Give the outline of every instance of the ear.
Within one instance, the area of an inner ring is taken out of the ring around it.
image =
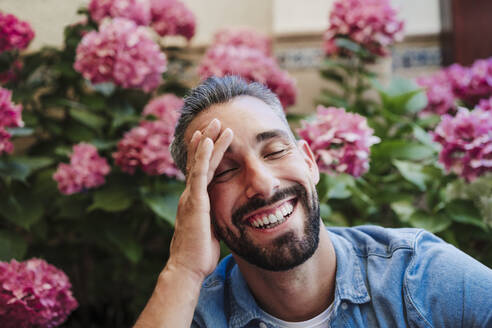
[[[298,148],[300,151],[309,169],[312,181],[316,184],[318,183],[320,179],[319,170],[316,161],[315,157],[310,147],[306,141],[301,139],[297,142],[298,144]]]

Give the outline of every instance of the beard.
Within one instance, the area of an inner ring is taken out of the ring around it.
[[[239,235],[227,227],[220,227],[213,217],[212,221],[215,231],[219,238],[224,241],[230,250],[251,264],[255,265],[263,269],[271,271],[284,271],[289,270],[303,263],[311,257],[319,246],[320,219],[319,202],[315,189],[308,195],[308,191],[300,184],[277,191],[268,201],[257,197],[252,199],[235,211],[232,215],[232,222],[239,232]],[[297,205],[304,210],[306,218],[302,235],[298,236],[294,231],[289,231],[277,237],[271,241],[270,245],[264,246],[257,245],[247,233],[247,229],[251,227],[244,222],[241,222],[244,216],[259,208],[273,204],[291,196],[297,196]]]

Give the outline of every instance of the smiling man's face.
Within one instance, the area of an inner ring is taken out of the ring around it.
[[[202,130],[216,117],[221,123],[221,129],[230,128],[234,133],[233,141],[218,167],[208,188],[211,204],[212,221],[219,237],[226,243],[233,253],[250,263],[267,270],[278,271],[290,269],[304,262],[314,253],[318,244],[320,224],[319,209],[315,186],[319,179],[319,174],[312,152],[304,141],[296,142],[284,122],[262,101],[254,97],[240,96],[227,103],[213,106],[198,115],[187,128],[185,138],[188,143],[194,130]]]

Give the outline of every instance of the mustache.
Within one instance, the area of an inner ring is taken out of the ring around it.
[[[239,227],[241,223],[242,219],[245,215],[254,211],[262,207],[268,206],[284,199],[291,196],[297,196],[305,199],[307,196],[307,190],[300,184],[298,183],[292,186],[282,189],[276,192],[270,199],[266,200],[262,198],[257,197],[253,198],[236,210],[232,215],[232,222],[235,226]]]

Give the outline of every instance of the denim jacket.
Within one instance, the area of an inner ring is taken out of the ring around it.
[[[330,323],[331,328],[347,327],[492,327],[492,270],[432,234],[422,230],[412,229],[389,229],[373,226],[363,226],[352,228],[327,228],[336,253],[337,260],[336,283],[333,314]],[[268,328],[276,326],[262,314],[233,258],[229,256],[221,261],[215,271],[204,281],[194,316],[192,327],[234,328],[251,327]]]

